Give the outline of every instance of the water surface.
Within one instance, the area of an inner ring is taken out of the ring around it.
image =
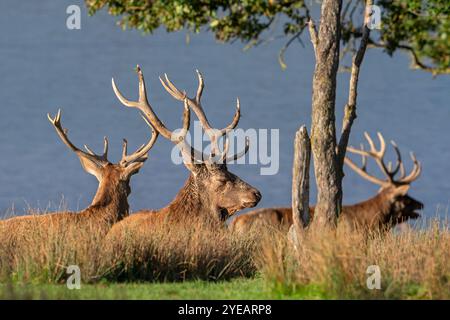
[[[88,206],[97,186],[96,179],[82,170],[77,157],[62,144],[45,116],[47,112],[54,113],[62,107],[64,126],[70,129],[70,137],[79,147],[86,143],[95,150],[101,150],[103,135],[110,138],[110,160],[117,161],[120,157],[122,137],[126,137],[133,148],[141,144],[148,138],[148,130],[136,112],[122,107],[111,90],[111,77],[115,76],[125,96],[137,97],[137,78],[133,70],[136,64],[142,65],[147,81],[150,101],[160,117],[171,129],[180,126],[182,106],[165,92],[159,83],[158,76],[166,72],[180,86],[192,93],[196,87],[195,68],[201,69],[205,77],[204,105],[211,122],[218,127],[225,126],[232,119],[236,95],[241,98],[242,114],[241,128],[280,128],[280,170],[276,176],[260,176],[258,165],[233,166],[231,170],[261,190],[263,197],[260,207],[290,204],[292,148],[294,134],[300,125],[310,123],[311,81],[314,64],[312,50],[306,38],[306,48],[294,44],[287,54],[288,70],[282,71],[277,61],[277,53],[284,42],[277,42],[244,52],[241,44],[218,44],[210,33],[192,36],[190,44],[186,44],[184,32],[169,34],[161,30],[150,36],[143,36],[137,31],[123,31],[115,25],[115,19],[104,12],[88,18],[82,1],[25,1],[1,0],[0,5],[0,145],[2,150],[0,160],[0,213],[14,207],[18,215],[28,207],[45,209],[58,207],[62,199],[71,210]],[[358,146],[365,130],[373,134],[380,130],[387,139],[395,139],[403,151],[407,168],[411,168],[406,153],[413,149],[423,164],[423,176],[411,187],[411,194],[426,203],[426,215],[434,216],[439,206],[441,214],[445,214],[450,194],[450,147],[448,141],[450,134],[450,79],[444,76],[433,79],[429,73],[410,70],[408,57],[400,52],[392,58],[379,51],[370,50],[366,56],[360,79],[358,115],[351,137],[351,143]],[[132,210],[162,207],[173,198],[187,176],[187,170],[170,162],[171,143],[161,138],[151,151],[149,159],[140,173],[132,178],[132,193],[129,199]],[[377,188],[348,170],[345,180],[345,204],[360,201],[374,194]],[[83,11],[81,30],[67,30],[65,9],[71,4],[79,4]],[[348,74],[340,74],[337,98],[337,117],[339,125],[347,95]]]

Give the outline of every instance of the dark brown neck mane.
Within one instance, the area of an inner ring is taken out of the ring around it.
[[[371,198],[356,204],[343,206],[342,213],[342,218],[347,219],[349,221],[370,227],[374,227],[383,224],[391,211],[391,195],[385,191],[381,191],[375,196]]]
[[[86,217],[91,222],[95,221],[101,223],[105,223],[110,226],[129,215],[129,206],[127,198],[128,196],[124,186],[114,183],[109,180],[105,179],[100,184],[90,206],[79,213],[81,219],[86,220]]]
[[[207,219],[214,216],[211,211],[215,210],[211,206],[209,199],[205,195],[200,194],[196,178],[191,173],[184,185],[170,204],[156,212],[162,217],[171,221],[182,222],[200,217],[204,219]]]

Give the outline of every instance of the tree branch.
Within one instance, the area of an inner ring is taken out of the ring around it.
[[[411,68],[416,69],[420,69],[424,71],[429,72],[434,76],[436,76],[440,74],[450,74],[450,68],[441,69],[433,67],[430,66],[421,61],[418,55],[412,47],[407,45],[399,45],[396,47],[402,50],[407,51],[410,53],[410,54],[412,62],[411,63]],[[383,48],[387,48],[387,44],[382,43],[378,43],[374,41],[370,38],[369,41],[368,47]]]
[[[304,45],[303,44],[300,37],[304,30],[306,26],[306,25],[302,27],[299,32],[298,32],[291,37],[281,49],[279,52],[278,59],[280,65],[283,70],[287,68],[287,66],[284,59],[284,55],[286,51],[287,50],[294,40],[298,39],[302,45]]]
[[[342,169],[346,151],[353,122],[356,118],[357,89],[359,77],[360,67],[364,57],[368,43],[370,34],[370,29],[367,27],[370,20],[370,7],[372,4],[372,0],[366,0],[365,18],[364,21],[363,32],[358,50],[353,56],[350,80],[348,101],[345,107],[342,129],[340,140],[337,149],[337,158]]]
[[[312,42],[315,53],[317,54],[318,39],[317,30],[315,26],[314,22],[312,18],[310,18],[308,22],[310,36],[311,38],[311,42]]]

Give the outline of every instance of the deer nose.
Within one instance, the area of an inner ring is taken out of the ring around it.
[[[256,190],[254,193],[254,195],[257,203],[258,202],[261,200],[262,196],[260,192]]]

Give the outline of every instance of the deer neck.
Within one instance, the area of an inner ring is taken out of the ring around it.
[[[355,222],[357,221],[362,224],[368,226],[377,226],[384,223],[386,216],[388,216],[391,210],[391,198],[388,192],[381,191],[375,196],[357,204],[346,206],[343,209],[343,216],[346,218],[350,218],[350,220]]]
[[[159,211],[164,214],[169,218],[179,221],[184,221],[187,219],[198,218],[196,217],[206,218],[210,217],[214,214],[213,210],[214,210],[206,194],[203,194],[204,190],[201,190],[195,177],[191,174],[180,191],[171,203],[166,207]]]
[[[113,183],[110,181],[102,181],[99,185],[96,193],[89,207],[85,211],[95,218],[112,225],[128,215],[129,211],[129,207],[127,199],[128,195],[127,190],[123,186]]]
[[[392,193],[388,190],[383,190],[377,195],[378,197],[379,206],[383,221],[384,220],[389,219],[393,208],[393,197]]]

